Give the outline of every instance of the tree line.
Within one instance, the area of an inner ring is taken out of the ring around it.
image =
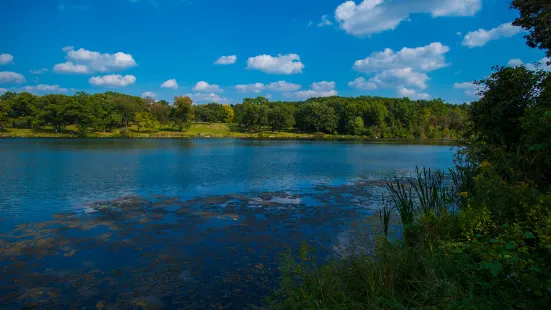
[[[94,94],[79,92],[71,96],[56,94],[38,96],[25,92],[18,93],[6,92],[0,98],[0,129],[9,128],[39,128],[48,126],[61,133],[68,125],[74,125],[81,134],[91,131],[106,132],[118,129],[127,130],[133,123],[139,130],[187,130],[193,122],[224,123],[237,123],[243,131],[252,133],[268,130],[273,132],[280,131],[298,131],[306,133],[319,133],[389,138],[408,138],[415,137],[438,138],[455,138],[466,124],[467,105],[456,105],[445,103],[441,100],[418,100],[362,96],[354,98],[336,97],[315,98],[300,102],[270,101],[264,97],[246,98],[242,103],[231,105],[214,103],[194,105],[190,97],[175,97],[172,103],[113,92]]]

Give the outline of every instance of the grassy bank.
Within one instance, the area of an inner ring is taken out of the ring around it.
[[[84,135],[78,134],[77,126],[68,126],[60,132],[55,132],[53,128],[44,127],[36,129],[18,128],[7,128],[0,131],[0,138],[74,138],[78,137],[93,138],[118,138],[122,137],[139,138],[246,138],[279,139],[360,139],[378,140],[367,136],[340,135],[304,133],[295,131],[289,131],[273,132],[267,129],[260,132],[250,133],[245,132],[235,124],[217,123],[194,123],[188,130],[180,132],[172,128],[160,128],[157,130],[138,130],[137,125],[131,125],[126,133],[124,129],[118,129],[108,132],[89,132]],[[438,140],[424,139],[427,141],[436,141]],[[453,141],[444,139],[439,141]],[[408,139],[399,139],[404,141]]]

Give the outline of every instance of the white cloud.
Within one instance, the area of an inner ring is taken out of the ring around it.
[[[462,45],[471,48],[476,47],[480,47],[486,45],[490,41],[497,40],[501,38],[508,38],[514,36],[522,31],[521,27],[514,26],[510,23],[505,23],[497,27],[489,30],[481,29],[467,33],[463,40]]]
[[[473,16],[482,8],[482,0],[426,0],[422,1],[408,0],[396,0],[392,1],[378,0],[365,0],[358,4],[353,1],[347,1],[338,6],[335,11],[335,18],[338,22],[341,29],[348,33],[359,37],[397,28],[400,23],[408,19],[412,14],[425,13],[430,13],[432,17],[451,16]]]
[[[150,91],[148,91],[141,94],[141,96],[145,98],[145,97],[149,97],[153,98],[157,96],[158,95]]]
[[[371,74],[370,78],[359,77],[348,83],[349,86],[361,90],[375,90],[381,88],[391,88],[398,87],[398,89],[407,94],[409,89],[406,86],[412,87],[423,90],[427,88],[427,83],[430,79],[427,73],[450,65],[446,62],[445,55],[451,49],[439,42],[435,42],[425,46],[413,48],[409,48],[405,47],[396,52],[389,48],[379,52],[374,52],[369,56],[354,63],[353,69],[362,73]],[[426,94],[422,93],[409,95],[413,98],[426,98]]]
[[[259,93],[267,88],[266,87],[264,84],[260,83],[256,83],[252,84],[246,84],[236,85],[235,87],[239,92],[244,93]]]
[[[193,94],[187,94],[184,96],[189,96],[193,101],[202,102],[208,102],[225,103],[229,101],[227,98],[221,97],[218,95],[214,93],[195,93]]]
[[[214,64],[227,65],[236,63],[237,57],[236,55],[233,55],[229,56],[222,56],[214,62]]]
[[[408,97],[408,98],[416,100],[421,99],[426,100],[430,99],[430,95],[426,93],[419,93],[413,89],[406,88],[402,86],[401,86],[397,88],[397,90],[398,94],[404,97]]]
[[[374,90],[378,88],[378,86],[374,83],[370,81],[368,81],[363,77],[359,77],[354,80],[348,83],[349,87],[352,87],[361,90]]]
[[[40,85],[32,86],[26,86],[21,89],[24,91],[34,93],[64,93],[68,92],[68,88],[63,88],[58,85],[57,85],[38,84]]]
[[[42,69],[34,70],[29,70],[30,73],[37,75],[43,74],[49,70],[46,68],[40,68]]]
[[[8,54],[0,54],[0,65],[5,65],[13,63],[13,61],[14,57],[12,55]]]
[[[403,47],[400,51],[396,52],[388,48],[381,52],[374,52],[368,57],[364,59],[358,60],[354,63],[353,69],[359,72],[368,73],[396,68],[410,67],[413,69],[418,69],[424,71],[432,71],[449,65],[445,61],[445,54],[451,49],[438,41],[426,46],[414,48]]]
[[[383,88],[393,87],[396,85],[408,85],[416,87],[420,89],[426,89],[427,87],[426,83],[430,78],[424,73],[416,72],[410,67],[404,68],[385,70],[375,75],[367,80],[362,77],[357,78],[353,81],[349,82],[348,86],[362,90],[373,90]]]
[[[510,67],[515,67],[524,65],[528,70],[534,71],[538,69],[540,69],[544,71],[551,72],[551,65],[547,65],[551,60],[550,58],[544,57],[536,63],[526,63],[526,64],[520,59],[513,59],[509,60],[508,65]]]
[[[179,87],[177,82],[176,79],[170,79],[161,84],[162,89],[163,88],[178,89],[178,87]]]
[[[328,17],[328,15],[323,15],[321,19],[320,23],[317,24],[318,27],[323,27],[332,25],[333,23]]]
[[[98,72],[106,72],[119,71],[137,66],[136,62],[130,54],[119,52],[113,54],[94,52],[96,51],[91,51],[81,48],[75,51],[73,47],[66,47],[62,50],[67,53],[66,57],[68,60],[67,62],[58,64],[54,66],[54,71],[61,73],[81,73],[79,74]]]
[[[99,86],[114,87],[124,87],[135,83],[136,81],[135,76],[129,75],[124,76],[116,74],[111,74],[113,75],[109,75],[92,77],[89,79],[89,83],[95,85]]]
[[[315,23],[311,20],[310,19],[307,25],[310,26],[311,26]]]
[[[463,82],[461,83],[454,83],[454,88],[457,89],[465,89],[465,94],[470,97],[478,97],[479,88],[481,88],[481,86],[473,83],[474,82]]]
[[[293,96],[304,100],[309,98],[320,97],[326,97],[335,96],[339,93],[335,89],[335,82],[321,81],[322,82],[313,83],[311,88],[311,90],[298,91],[290,94]]]
[[[522,60],[520,59],[511,59],[509,60],[507,65],[510,67],[514,67],[521,66],[524,64]]]
[[[201,92],[205,92],[210,93],[215,92],[213,93],[219,92],[223,92],[223,88],[222,90],[219,85],[213,84],[209,84],[208,82],[204,81],[200,81],[196,83],[196,84],[193,88],[194,91]]]
[[[0,94],[6,93],[8,90],[5,88],[0,88]]]
[[[278,81],[269,84],[257,83],[252,84],[236,85],[235,87],[239,92],[246,93],[259,93],[267,89],[268,90],[282,92],[293,92],[299,90],[301,87],[301,85],[288,82],[284,81]]]
[[[268,89],[274,91],[286,92],[289,91],[296,91],[300,89],[301,85],[296,84],[287,82],[285,81],[279,81],[268,84],[267,87]]]
[[[457,32],[456,35],[461,37],[462,36],[462,32]]]
[[[4,72],[0,72],[0,84],[15,83],[22,83],[26,82],[24,76],[18,73],[5,71]]]
[[[250,57],[247,62],[247,69],[251,69],[263,71],[263,72],[273,74],[295,74],[302,73],[302,69],[304,68],[304,64],[300,60],[300,56],[296,54],[289,54],[283,55],[279,54],[278,56],[274,57],[270,55],[261,55],[254,57]]]
[[[91,73],[90,69],[86,65],[76,64],[75,64],[71,62],[66,62],[64,63],[56,64],[53,69],[55,72],[60,73],[67,73],[86,74]]]

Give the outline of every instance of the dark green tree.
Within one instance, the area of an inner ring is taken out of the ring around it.
[[[511,7],[519,10],[520,16],[513,21],[513,25],[521,27],[530,32],[525,37],[527,41],[527,45],[533,48],[537,48],[545,50],[547,57],[551,58],[551,2],[548,0],[513,0],[511,3]],[[551,59],[549,61],[551,65]]]
[[[293,112],[289,107],[285,105],[279,104],[270,109],[268,115],[268,122],[271,127],[272,131],[273,132],[291,128],[294,125],[295,121],[294,117]]]

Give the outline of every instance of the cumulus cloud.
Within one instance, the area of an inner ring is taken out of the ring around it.
[[[13,62],[14,57],[12,55],[8,54],[0,54],[0,65],[3,65],[12,64]]]
[[[388,48],[380,52],[374,52],[369,56],[354,63],[353,69],[359,72],[371,75],[368,80],[364,77],[359,77],[348,83],[349,86],[360,90],[374,90],[382,88],[396,88],[399,94],[418,99],[425,99],[429,96],[425,93],[412,93],[411,87],[423,90],[427,88],[427,83],[430,79],[427,73],[447,66],[445,55],[451,49],[439,42],[435,42],[428,45],[420,47],[412,48],[405,47],[398,51],[394,51]]]
[[[5,88],[0,88],[0,94],[6,93],[8,90]]]
[[[521,27],[514,26],[510,23],[504,23],[497,27],[489,30],[481,29],[467,33],[463,40],[462,45],[471,48],[476,47],[480,47],[486,45],[490,41],[497,40],[503,38],[508,38],[514,36],[522,31]]]
[[[58,85],[57,85],[38,84],[40,85],[32,86],[26,86],[22,88],[22,90],[27,92],[34,93],[64,93],[68,92],[68,88],[63,88]]]
[[[474,82],[463,82],[459,83],[454,83],[454,88],[457,89],[463,89],[465,90],[465,94],[470,97],[478,97],[479,88],[481,88],[481,86],[473,83]]]
[[[358,60],[354,63],[353,69],[359,72],[366,73],[370,73],[382,70],[409,67],[424,71],[432,71],[449,65],[445,61],[445,54],[451,49],[439,42],[435,42],[426,46],[414,48],[403,47],[400,51],[396,52],[389,48],[387,48],[381,52],[374,52],[368,57],[364,59]]]
[[[88,66],[80,64],[75,64],[72,62],[66,62],[64,63],[56,64],[53,69],[55,72],[60,73],[68,73],[83,74],[87,74],[92,72]]]
[[[418,93],[416,90],[407,88],[406,88],[402,86],[397,88],[397,90],[398,94],[404,97],[407,97],[411,99],[417,100],[421,99],[426,100],[430,99],[430,95],[426,93]]]
[[[551,59],[546,57],[542,58],[542,59],[535,63],[525,63],[520,59],[513,59],[509,60],[508,65],[508,66],[512,67],[523,66],[523,65],[529,70],[534,71],[540,69],[544,71],[551,72],[551,65],[547,64],[551,62]]]
[[[254,83],[252,84],[244,84],[236,85],[235,87],[239,92],[244,93],[257,93],[257,94],[266,89],[266,86],[262,83]]]
[[[134,84],[136,81],[136,77],[132,75],[126,75],[124,76],[116,74],[111,74],[113,75],[109,75],[92,77],[89,79],[89,83],[93,85],[111,87],[123,87]]]
[[[214,64],[225,65],[233,64],[236,62],[237,58],[237,56],[235,55],[232,55],[228,56],[222,56],[214,62]]]
[[[364,77],[359,77],[354,80],[348,83],[349,87],[352,87],[361,90],[374,90],[378,88],[378,86],[374,83],[365,79]]]
[[[60,73],[69,73],[84,74],[98,72],[106,72],[119,71],[137,66],[136,62],[130,54],[119,52],[112,54],[95,52],[81,48],[76,50],[72,47],[66,47],[62,50],[67,53],[66,57],[68,61],[54,66],[54,71]]]
[[[42,69],[34,70],[29,70],[30,73],[37,75],[43,74],[49,70],[46,68],[40,68]]]
[[[176,79],[171,79],[162,83],[161,86],[163,88],[178,89],[178,87],[179,87],[177,82]]]
[[[189,96],[193,101],[200,102],[204,102],[202,103],[208,102],[225,103],[229,101],[227,98],[221,97],[215,93],[195,93],[191,94],[187,94],[184,96]]]
[[[18,73],[14,72],[4,71],[5,72],[0,72],[0,84],[15,83],[22,83],[26,82],[24,76]]]
[[[288,82],[284,81],[276,81],[278,82],[273,82],[269,84],[258,83],[248,84],[236,85],[235,87],[239,92],[246,93],[259,93],[264,90],[268,90],[280,92],[291,92],[299,90],[301,87],[301,85]]]
[[[510,67],[514,67],[521,66],[524,64],[522,60],[520,59],[511,59],[509,60],[507,65]]]
[[[310,90],[298,91],[291,94],[293,96],[297,98],[305,100],[305,99],[317,97],[326,97],[335,96],[339,93],[335,89],[335,82],[331,81],[332,82],[326,81],[312,83]]]
[[[328,15],[323,15],[321,18],[320,24],[319,22],[317,25],[319,27],[323,27],[332,25],[333,23],[328,17]]]
[[[353,1],[347,1],[338,6],[335,11],[335,17],[341,29],[348,33],[359,37],[397,28],[399,24],[406,20],[413,14],[430,14],[434,17],[453,16],[473,16],[482,8],[482,0],[426,0],[422,1],[400,0],[365,0],[357,4]]]
[[[427,87],[426,83],[429,79],[427,74],[414,71],[414,69],[410,67],[401,68],[386,70],[383,71],[370,78],[368,82],[376,86],[375,88],[379,88],[390,87],[394,85],[407,85],[416,87],[420,89],[426,89]]]
[[[157,96],[158,95],[150,91],[148,91],[141,94],[141,96],[145,98],[145,97],[149,97],[153,98]]]
[[[193,88],[194,91],[201,92],[214,93],[219,92],[223,92],[223,88],[222,90],[219,85],[213,84],[212,85],[205,81],[200,81],[196,83],[196,84]]]
[[[247,69],[259,70],[266,73],[275,74],[295,74],[302,73],[302,69],[304,68],[304,64],[300,60],[300,56],[296,54],[289,54],[283,55],[279,54],[278,56],[274,57],[270,55],[261,55],[249,58],[247,62]]]
[[[269,90],[282,92],[295,91],[299,90],[301,87],[301,85],[287,82],[285,81],[279,81],[268,84],[267,87]]]

